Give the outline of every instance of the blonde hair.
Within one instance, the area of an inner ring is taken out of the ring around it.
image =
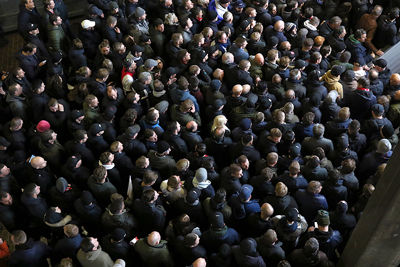
[[[215,129],[219,127],[221,127],[225,129],[225,130],[229,130],[229,129],[226,125],[228,121],[226,117],[223,115],[219,115],[214,118],[213,123],[211,128],[211,132],[214,132]]]

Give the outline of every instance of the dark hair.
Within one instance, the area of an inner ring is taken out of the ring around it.
[[[92,242],[91,241],[90,237],[87,237],[83,239],[80,245],[80,247],[84,252],[88,252],[93,250],[94,246]]]

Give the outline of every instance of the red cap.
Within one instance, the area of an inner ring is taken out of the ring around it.
[[[42,133],[50,129],[51,126],[50,126],[49,122],[45,120],[41,120],[37,125],[36,127],[37,131]]]

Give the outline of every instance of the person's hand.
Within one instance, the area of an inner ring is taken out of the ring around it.
[[[310,226],[308,229],[308,232],[311,232],[315,230],[315,227],[314,226]]]
[[[43,60],[45,61],[42,61],[39,63],[39,67],[41,67],[45,65],[47,61],[48,60]]]
[[[118,33],[120,33],[120,29],[117,27],[115,27],[114,30]]]
[[[58,104],[58,108],[60,112],[64,112],[64,106],[62,104]]]
[[[381,56],[385,53],[381,50],[379,50],[375,52],[376,55]]]
[[[3,243],[3,239],[1,238],[0,238],[0,245],[4,244]]]
[[[191,113],[195,113],[195,106],[193,105],[190,110]]]

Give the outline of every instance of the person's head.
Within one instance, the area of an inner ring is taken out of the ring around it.
[[[56,26],[60,26],[62,23],[62,19],[59,15],[55,14],[51,14],[49,17],[49,23],[52,25]]]
[[[69,238],[72,238],[78,235],[79,233],[79,229],[77,225],[73,224],[68,224],[64,226],[63,229],[65,236]]]
[[[371,12],[371,15],[375,17],[375,18],[379,18],[377,17],[381,16],[383,10],[382,6],[378,5],[376,5]]]
[[[94,169],[93,174],[94,179],[96,182],[103,183],[105,180],[107,176],[107,169],[103,166],[99,166]]]
[[[36,157],[32,158],[31,163],[30,161],[31,166],[35,169],[42,169],[46,167],[47,166],[47,162],[44,158],[39,156],[34,156]]]
[[[146,169],[149,165],[149,160],[148,158],[144,156],[140,156],[135,162],[135,166],[141,169]]]
[[[156,201],[159,195],[158,192],[151,188],[143,191],[141,199],[146,203],[152,203]]]
[[[343,174],[347,174],[352,172],[354,171],[356,167],[356,163],[354,159],[350,158],[346,158],[348,159],[344,159],[341,163],[341,171]]]
[[[154,247],[158,245],[159,244],[161,240],[161,236],[159,232],[155,231],[151,232],[147,237],[147,242],[150,246]]]
[[[340,121],[345,121],[349,119],[350,117],[350,109],[348,107],[344,107],[339,110],[338,117]]]
[[[338,16],[334,16],[330,18],[328,22],[330,27],[333,29],[336,29],[340,27],[342,22],[342,19]]]
[[[280,129],[278,128],[272,128],[270,132],[269,137],[274,143],[278,143],[280,142],[282,137],[282,133]]]
[[[287,195],[288,194],[288,190],[287,186],[283,183],[282,182],[278,182],[275,187],[275,195],[278,197],[283,197]]]
[[[239,179],[240,178],[243,176],[243,171],[241,167],[239,166],[241,165],[235,164],[234,163],[229,166],[229,171],[232,177]]]
[[[273,26],[275,31],[279,32],[283,32],[285,26],[284,22],[285,21],[279,20],[275,22],[274,26]]]
[[[266,159],[267,163],[267,166],[272,167],[276,165],[278,161],[279,155],[278,157],[278,153],[274,152],[269,152],[267,155]]]
[[[321,183],[318,181],[310,181],[307,187],[307,192],[315,194],[319,194],[321,192],[322,188]]]
[[[353,121],[349,124],[348,131],[350,135],[352,135],[357,134],[359,131],[361,126],[359,121],[357,120],[351,120]]]
[[[325,129],[324,125],[322,124],[315,124],[313,128],[313,133],[314,137],[319,138],[323,137]]]
[[[298,161],[294,160],[295,161],[292,161],[289,167],[289,171],[290,175],[294,176],[295,175],[299,174],[300,172],[300,165]]]
[[[264,219],[270,218],[272,216],[274,212],[274,208],[268,203],[264,203],[263,205],[262,203],[261,210],[261,217]]]
[[[150,170],[146,170],[143,175],[143,183],[147,185],[152,185],[157,181],[158,177],[158,176],[157,172]]]
[[[16,230],[11,233],[11,239],[15,246],[16,245],[22,245],[26,243],[27,239],[26,233],[22,230]]]
[[[365,30],[361,28],[359,29],[357,29],[354,33],[354,38],[358,40],[358,41],[362,43],[365,42],[367,35]]]
[[[262,240],[264,241],[266,245],[271,245],[275,244],[278,240],[276,232],[272,229],[268,229],[264,234]]]
[[[99,242],[98,242],[97,238],[91,237],[87,237],[82,240],[80,247],[81,248],[83,252],[88,253],[88,252],[97,250],[99,246]]]

